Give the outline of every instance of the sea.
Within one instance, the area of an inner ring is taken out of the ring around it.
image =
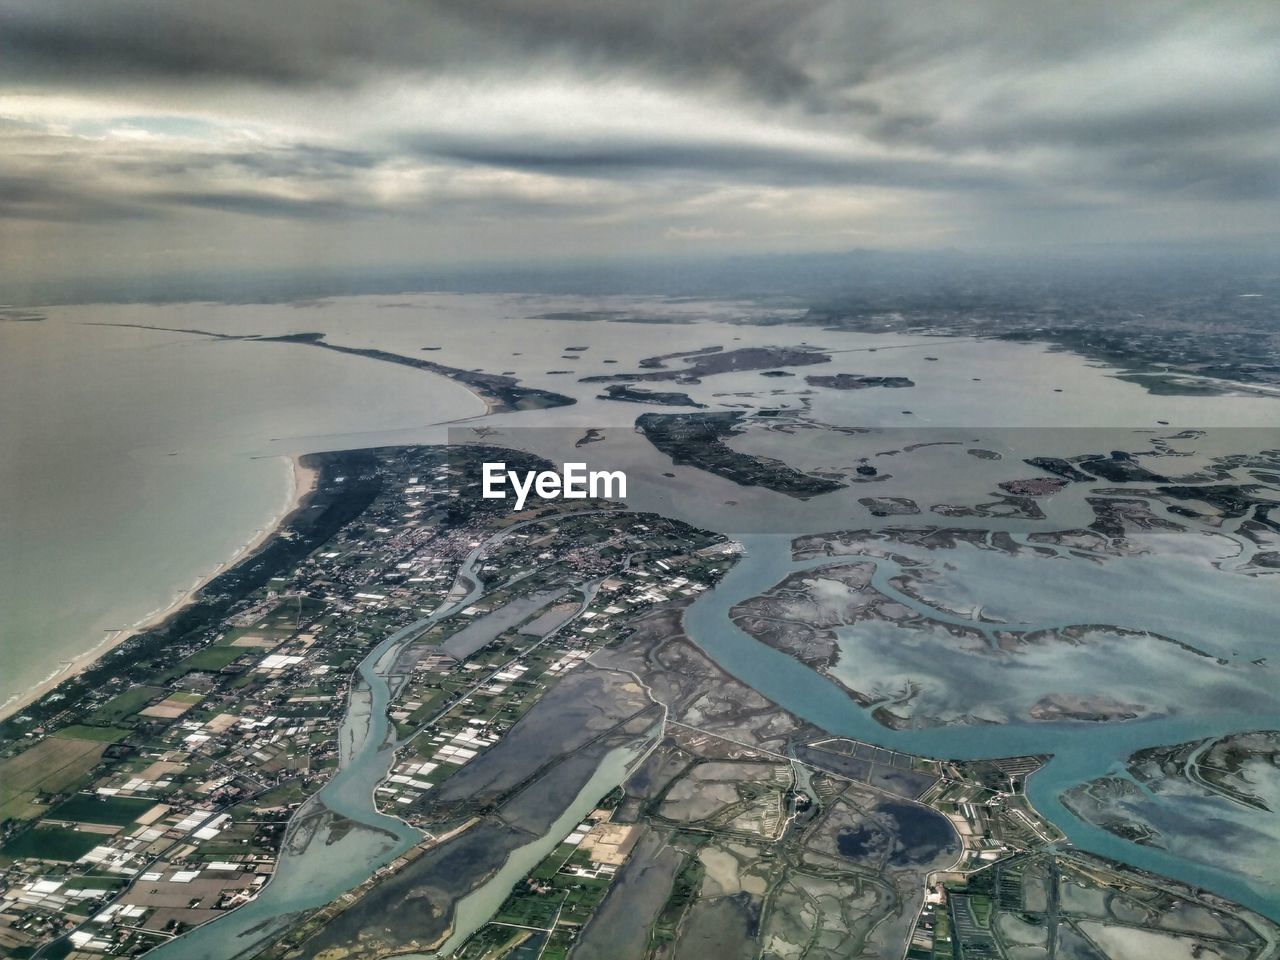
[[[1062,790],[1114,770],[1133,749],[1280,721],[1280,708],[1206,704],[1189,679],[1181,708],[1151,722],[1109,725],[1019,723],[898,731],[881,728],[828,680],[742,634],[727,612],[796,569],[786,536],[906,522],[940,523],[938,516],[872,518],[857,498],[885,493],[931,504],[974,500],[1023,457],[1141,448],[1157,437],[1206,428],[1218,450],[1280,448],[1280,399],[1256,396],[1156,396],[1117,376],[1121,371],[1043,345],[958,338],[847,333],[794,324],[796,307],[748,301],[675,298],[426,293],[348,297],[284,304],[81,305],[46,308],[40,321],[0,322],[0,701],[11,702],[177,601],[266,533],[294,501],[293,457],[319,451],[478,439],[629,472],[628,504],[734,535],[748,547],[745,559],[685,616],[688,633],[719,664],[795,713],[832,731],[923,754],[952,757],[1053,753],[1056,759],[1029,782],[1032,799],[1076,844],[1213,890],[1280,917],[1280,876],[1206,866],[1208,837],[1192,837],[1181,851],[1142,849],[1075,819],[1060,803]],[[1046,625],[1093,615],[1137,629],[1157,629],[1225,658],[1253,659],[1271,644],[1269,583],[1210,572],[1194,534],[1181,554],[1161,560],[1153,584],[1136,562],[1109,578],[1086,559],[1049,581],[1028,567],[979,550],[947,551],[958,593],[982,595],[995,613]],[[779,430],[755,430],[730,442],[739,449],[821,472],[872,462],[896,480],[805,501],[727,480],[665,457],[634,431],[638,414],[682,409],[609,401],[588,377],[637,371],[640,359],[700,350],[778,345],[820,348],[831,361],[782,371],[733,371],[690,383],[641,383],[642,388],[681,391],[708,410],[776,413]],[[294,910],[320,905],[357,883],[398,850],[354,832],[358,855],[313,844],[252,904],[182,940],[180,956],[228,957],[229,936],[255,943]],[[464,369],[516,376],[523,384],[572,396],[573,406],[484,416],[484,403],[456,382],[418,368],[296,344],[252,339],[308,331],[344,347],[374,348]],[[910,377],[914,388],[837,391],[809,386],[807,373]],[[372,747],[346,765],[327,790],[369,798],[367,765],[378,766],[381,736],[369,736]],[[1082,488],[1054,498],[1052,520],[1075,525],[1090,519]],[[1019,537],[1035,523],[970,515],[947,518],[948,525],[1003,529]],[[1001,461],[971,456],[974,447],[999,452]],[[939,692],[962,703],[965,689]]]
[[[772,381],[755,372],[719,375],[680,389],[713,409],[808,406],[824,420],[911,429],[949,425],[1003,425],[1039,429],[1088,425],[1154,426],[1158,423],[1276,427],[1277,401],[1254,397],[1154,397],[1074,355],[1038,346],[942,338],[837,333],[812,327],[756,325],[795,317],[800,310],[747,301],[676,298],[427,293],[348,297],[280,304],[94,304],[45,308],[39,321],[0,321],[0,703],[9,704],[137,625],[165,611],[267,532],[289,507],[295,484],[290,458],[306,452],[445,440],[444,425],[466,424],[484,412],[483,402],[454,381],[421,370],[302,345],[221,339],[184,330],[234,337],[322,331],[334,344],[385,349],[469,370],[516,374],[523,383],[575,396],[576,406],[488,418],[495,426],[628,429],[638,413],[665,408],[599,400],[600,388],[581,377],[633,370],[641,357],[715,347],[810,344],[831,352],[833,362]],[[685,469],[677,486],[637,489],[636,504],[713,518],[726,529],[751,529],[753,510],[796,532],[824,528],[805,505]],[[912,375],[918,386],[912,390],[805,391],[803,373]]]

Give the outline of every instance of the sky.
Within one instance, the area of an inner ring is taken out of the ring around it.
[[[0,281],[227,269],[536,261],[599,256],[637,258],[858,249],[1035,251],[1108,244],[1274,242],[1280,232],[1280,5],[1273,2],[882,3],[752,0],[0,0]]]

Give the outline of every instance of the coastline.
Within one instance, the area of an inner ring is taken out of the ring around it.
[[[126,641],[144,632],[159,628],[194,602],[204,588],[214,579],[267,544],[287,521],[306,505],[317,485],[319,469],[304,462],[309,455],[291,456],[291,487],[285,507],[231,556],[200,577],[168,605],[146,616],[127,629],[122,629],[70,660],[43,680],[0,706],[0,721],[7,720],[57,688],[61,684],[83,672]]]

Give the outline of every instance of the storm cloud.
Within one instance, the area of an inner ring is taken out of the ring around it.
[[[457,261],[607,253],[837,249],[849,246],[990,248],[1274,236],[1280,207],[1280,7],[1264,2],[1031,5],[1011,2],[876,4],[819,0],[659,0],[642,4],[583,0],[364,0],[205,0],[0,0],[0,237],[9,270],[18,273],[181,268],[196,256],[211,265],[447,259]]]

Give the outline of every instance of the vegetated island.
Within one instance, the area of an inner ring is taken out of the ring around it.
[[[520,386],[517,379],[509,376],[464,370],[419,358],[406,356],[374,348],[358,348],[329,343],[323,333],[310,332],[272,337],[255,338],[260,342],[282,342],[315,346],[339,352],[426,370],[459,382],[477,394],[486,404],[488,414],[521,410],[543,409],[572,405],[576,400],[562,394],[540,389]]]
[[[597,399],[675,406],[684,406],[705,409],[707,405],[696,402],[686,393],[671,391],[652,391],[623,384],[616,384],[605,387],[605,392],[599,395]]]
[[[379,349],[350,347],[328,342],[322,332],[309,332],[271,336],[229,334],[198,329],[165,327],[131,323],[96,323],[92,325],[112,326],[190,334],[221,340],[227,340],[308,345],[428,371],[458,382],[476,394],[486,405],[486,414],[523,410],[544,409],[576,404],[576,399],[552,391],[520,386],[518,380],[511,376],[464,370],[420,358],[406,356]],[[426,351],[440,348],[423,347]]]
[[[861,497],[858,502],[867,509],[872,516],[881,517],[904,515],[917,515],[921,512],[917,503],[910,498],[889,496],[887,497]]]
[[[914,387],[916,383],[907,377],[895,376],[870,376],[846,373],[842,373],[835,375],[810,375],[805,378],[807,385],[842,390],[855,390],[875,387],[898,388]]]
[[[1222,843],[1230,850],[1252,842],[1256,834],[1249,822],[1251,812],[1256,812],[1258,824],[1273,814],[1277,803],[1275,772],[1280,768],[1280,731],[1260,730],[1143,749],[1131,754],[1124,763],[1124,776],[1107,775],[1073,787],[1062,796],[1064,805],[1082,820],[1131,842],[1168,850],[1172,831],[1158,804],[1151,802],[1150,796],[1173,796],[1186,798],[1202,809],[1219,803],[1238,808],[1234,818],[1215,818],[1217,829],[1213,851]],[[1202,846],[1197,852],[1202,862],[1207,861],[1211,849]]]
[[[1027,722],[1113,723],[1170,713],[1177,698],[1161,695],[1158,686],[1143,692],[1128,687],[1113,668],[1118,652],[1140,650],[1151,674],[1178,675],[1194,669],[1215,682],[1239,682],[1230,662],[1182,641],[1153,632],[1100,623],[1069,623],[1029,631],[985,616],[979,607],[952,608],[936,600],[946,561],[920,560],[917,547],[960,543],[999,543],[989,532],[955,528],[893,527],[875,531],[808,536],[793,541],[805,554],[850,560],[793,573],[763,593],[738,603],[729,611],[735,625],[758,640],[800,661],[841,688],[879,723],[891,729]],[[1085,669],[1097,669],[1096,689],[1080,689],[1049,667],[1065,648],[1070,648]],[[945,680],[915,681],[907,678],[920,648],[944,667]],[[895,560],[901,568],[884,589],[872,582],[879,559]],[[978,547],[1035,556],[1044,555],[1006,539],[1001,545]],[[1018,663],[1032,672],[1015,678],[991,666]],[[980,678],[985,696],[978,702],[960,692]],[[871,653],[883,642],[888,653]],[[919,607],[907,607],[904,596]]]
[[[648,357],[640,360],[637,365],[644,369],[665,369],[667,360],[675,359],[692,358],[722,352],[723,346],[709,346],[685,351],[680,351]]]
[[[567,321],[685,325],[690,325],[696,322],[694,318],[675,315],[663,316],[653,316],[615,310],[568,310],[548,312],[534,315],[529,319]]]
[[[744,420],[744,414],[737,411],[687,414],[644,414],[636,420],[636,426],[656,448],[670,456],[675,464],[695,466],[744,486],[759,486],[800,499],[805,499],[843,488],[844,484],[798,471],[775,459],[741,453],[728,446],[724,440],[735,433]]]
[[[728,351],[717,347],[645,358],[638,363],[644,372],[586,376],[580,382],[593,383],[659,381],[671,381],[690,384],[701,383],[701,378],[723,373],[771,370],[781,367],[810,365],[830,362],[831,357],[816,347],[749,347]],[[667,369],[665,360],[680,359],[686,364],[683,368]]]

